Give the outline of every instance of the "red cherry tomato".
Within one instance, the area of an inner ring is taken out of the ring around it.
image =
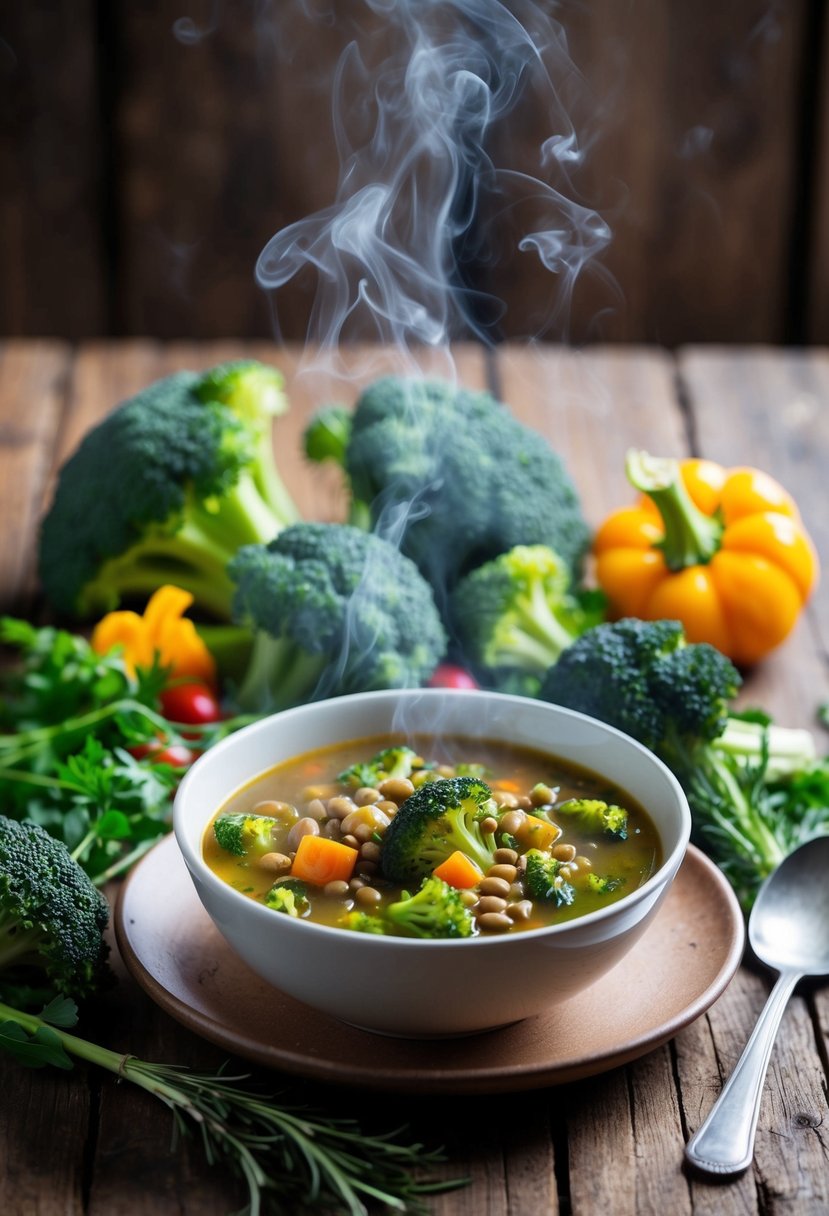
[[[480,687],[469,672],[457,665],[441,662],[435,670],[428,682],[428,687],[455,689],[477,689]]]
[[[149,758],[158,763],[167,763],[174,767],[189,767],[200,753],[180,744],[172,744],[166,747],[163,741],[159,739],[156,743],[149,743],[136,745],[127,749],[134,758],[139,760]]]
[[[221,720],[222,714],[218,700],[209,685],[199,682],[188,682],[169,686],[160,693],[161,712],[168,721],[189,724],[207,724]]]

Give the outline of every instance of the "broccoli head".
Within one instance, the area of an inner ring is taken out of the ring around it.
[[[556,550],[571,573],[577,575],[590,537],[574,486],[562,462],[543,437],[521,424],[507,408],[487,393],[466,390],[445,382],[387,377],[372,384],[358,399],[349,430],[340,417],[332,420],[326,445],[319,437],[319,421],[310,428],[305,447],[309,455],[340,459],[348,476],[352,498],[352,518],[384,534],[401,538],[401,549],[414,560],[440,596],[465,572],[519,544],[547,544]]]
[[[224,364],[200,375],[184,371],[155,382],[119,406],[88,433],[60,471],[53,501],[43,523],[39,545],[39,574],[48,601],[59,612],[83,615],[110,610],[125,596],[146,597],[159,586],[170,582],[192,592],[197,606],[222,619],[231,618],[232,587],[226,571],[227,562],[241,545],[269,540],[298,515],[275,466],[271,432],[273,416],[286,410],[281,373],[255,361]]]
[[[736,668],[719,651],[707,644],[687,644],[681,623],[670,620],[646,621],[629,618],[592,627],[564,651],[547,674],[540,692],[541,698],[594,716],[621,730],[656,751],[672,732],[711,740],[723,731],[728,717],[728,702],[742,683]]]
[[[460,580],[451,596],[450,612],[455,634],[464,657],[486,681],[506,690],[513,689],[516,675],[534,680],[536,693],[544,674],[576,637],[601,621],[604,607],[603,598],[596,593],[574,594],[571,588],[571,569],[548,545],[519,545],[476,568]]]
[[[587,886],[590,891],[599,894],[608,894],[614,892],[624,885],[626,880],[620,877],[604,876],[592,872],[587,875]]]
[[[108,904],[63,844],[37,825],[0,816],[0,997],[14,1000],[22,989],[46,999],[57,994],[82,998],[95,991],[107,977],[107,949],[102,936],[108,921]]]
[[[260,856],[274,849],[274,840],[273,831],[278,825],[278,821],[272,817],[241,813],[226,813],[218,816],[214,821],[213,828],[216,841],[223,850],[235,856],[243,856],[247,855]]]
[[[266,906],[271,909],[296,918],[306,916],[310,909],[310,905],[305,884],[297,879],[284,879],[275,883],[266,894],[264,901]]]
[[[458,849],[485,873],[493,863],[493,855],[499,844],[495,832],[484,829],[483,821],[497,817],[498,808],[491,796],[491,790],[483,781],[472,777],[454,777],[425,783],[402,803],[383,837],[380,865],[383,875],[392,882],[410,884],[427,876]]]
[[[243,546],[228,568],[236,587],[234,605],[237,619],[255,631],[249,667],[238,693],[239,704],[247,710],[277,710],[311,699],[375,689],[421,686],[443,656],[447,640],[429,587],[414,565],[389,542],[346,524],[299,523],[287,528],[268,545]]]
[[[383,919],[378,915],[371,914],[357,909],[353,909],[342,917],[338,922],[339,926],[352,931],[378,935],[385,935],[386,931]]]
[[[418,891],[412,895],[405,894],[402,899],[389,905],[385,911],[386,918],[398,930],[415,937],[435,939],[471,937],[475,931],[475,921],[469,909],[462,900],[458,890],[434,875],[430,875],[424,878]]]
[[[575,897],[575,889],[560,873],[561,863],[547,853],[531,848],[525,855],[526,861],[526,869],[524,879],[524,885],[527,895],[533,900],[559,907],[572,904]]]
[[[584,831],[594,835],[605,835],[621,840],[627,840],[628,811],[620,806],[599,799],[578,798],[566,800],[556,805],[554,814],[558,817],[565,817],[577,819]]]

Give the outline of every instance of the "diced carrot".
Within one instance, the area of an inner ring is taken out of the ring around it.
[[[527,814],[525,819],[520,828],[513,833],[524,847],[538,849],[543,851],[549,849],[561,834],[561,829],[556,825],[533,815]]]
[[[359,854],[355,849],[326,837],[315,835],[305,835],[300,840],[291,869],[291,876],[318,886],[323,886],[332,881],[339,880],[348,881],[351,877]]]
[[[456,850],[434,870],[434,874],[448,884],[459,889],[472,889],[481,881],[483,875],[476,865],[461,850]]]
[[[498,788],[513,793],[518,793],[520,789],[519,783],[512,779],[505,779],[498,780]]]

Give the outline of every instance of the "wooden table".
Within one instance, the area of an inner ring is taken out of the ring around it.
[[[769,989],[768,978],[743,967],[710,1011],[661,1048],[608,1074],[557,1088],[482,1099],[376,1099],[272,1075],[272,1087],[340,1112],[350,1109],[389,1128],[408,1118],[419,1135],[448,1148],[447,1176],[469,1175],[469,1188],[433,1201],[435,1216],[624,1216],[628,1213],[805,1215],[829,1212],[829,1112],[827,1108],[829,987],[825,984],[791,1000],[774,1053],[760,1118],[754,1167],[740,1179],[721,1186],[690,1178],[682,1169],[683,1144],[705,1115],[742,1048]],[[696,451],[728,464],[753,463],[770,471],[796,494],[826,564],[829,554],[825,477],[829,471],[829,354],[803,351],[688,349],[672,355],[653,349],[591,349],[586,353],[505,347],[492,354],[467,346],[456,351],[459,378],[469,386],[490,385],[524,421],[547,433],[569,464],[591,523],[628,498],[622,455],[631,444],[662,454]],[[10,342],[0,347],[0,583],[4,610],[24,613],[37,609],[32,563],[37,523],[55,469],[91,424],[124,396],[176,368],[205,366],[242,353],[276,362],[287,375],[294,407],[276,426],[281,469],[305,516],[337,519],[341,501],[335,474],[306,468],[298,454],[300,432],[315,403],[354,399],[355,386],[308,366],[297,349],[231,344],[162,346],[149,342],[87,345],[75,350],[55,342]],[[9,1216],[217,1215],[239,1207],[239,1196],[222,1175],[205,1167],[197,1144],[170,1153],[170,1123],[163,1109],[146,1096],[82,1066],[69,1075],[29,1072],[1,1059],[0,1211]],[[748,679],[742,700],[764,705],[786,724],[814,726],[814,708],[829,695],[826,661],[829,642],[826,586],[785,646]],[[112,1047],[160,1060],[213,1068],[224,1056],[156,1009],[127,975],[86,1032]],[[397,367],[385,353],[356,351],[347,360],[357,382]],[[420,361],[428,369],[446,373],[446,360],[431,356]]]

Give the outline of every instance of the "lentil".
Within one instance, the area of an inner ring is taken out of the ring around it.
[[[361,787],[354,793],[354,801],[359,806],[363,806],[375,804],[381,800],[381,795],[379,791],[371,787]]]
[[[361,886],[355,893],[355,903],[365,906],[376,905],[381,901],[382,895],[377,889],[370,886]]]
[[[505,898],[509,895],[510,884],[501,878],[493,877],[485,877],[479,885],[480,895],[491,895]]]
[[[488,913],[504,912],[507,908],[507,903],[506,899],[492,895],[484,895],[479,900],[476,907],[476,915],[480,915]]]
[[[309,817],[305,817],[298,820],[293,826],[288,833],[287,842],[290,849],[296,850],[301,838],[307,835],[320,835],[320,824],[314,819]]]
[[[399,805],[414,793],[414,784],[407,778],[388,778],[381,782],[378,788],[382,797]]]
[[[511,928],[512,922],[509,916],[501,912],[488,912],[478,918],[478,924],[481,929],[488,931],[504,931]]]
[[[258,859],[258,865],[267,871],[276,874],[283,874],[290,870],[291,866],[291,858],[285,854],[277,852],[271,852],[263,855]]]
[[[515,881],[517,874],[517,867],[513,864],[500,863],[491,866],[487,873],[487,877],[500,878],[510,883]]]

